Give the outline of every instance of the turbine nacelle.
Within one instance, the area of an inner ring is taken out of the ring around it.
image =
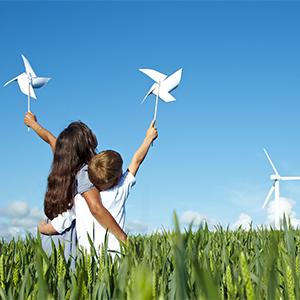
[[[270,176],[270,179],[276,181],[280,180],[282,178],[278,175],[274,174]]]

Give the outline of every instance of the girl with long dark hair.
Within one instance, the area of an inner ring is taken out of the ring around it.
[[[41,126],[37,121],[36,116],[29,112],[25,114],[24,123],[35,131],[39,137],[49,144],[54,154],[52,165],[48,179],[48,183],[44,203],[44,211],[49,220],[52,220],[62,213],[66,212],[73,207],[74,197],[78,192],[83,196],[87,203],[92,214],[102,226],[110,231],[121,241],[126,241],[126,235],[111,215],[102,204],[99,191],[92,185],[88,178],[87,165],[90,159],[96,154],[97,142],[96,137],[87,125],[81,122],[73,122],[59,134],[57,138],[49,131]],[[62,241],[69,241],[69,246],[65,252],[66,256],[70,253],[74,253],[74,247],[73,243],[74,235],[74,221],[68,230],[59,234],[56,239]]]

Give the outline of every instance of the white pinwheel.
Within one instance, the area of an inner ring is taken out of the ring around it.
[[[21,92],[28,96],[28,112],[30,112],[30,98],[38,99],[37,98],[34,89],[39,88],[45,85],[51,78],[43,77],[38,77],[33,70],[29,62],[23,54],[22,57],[24,64],[25,68],[25,72],[10,80],[4,84],[4,87],[11,83],[12,82],[17,81],[20,88]]]
[[[150,94],[152,94],[156,95],[156,100],[155,107],[154,116],[153,120],[156,121],[157,116],[158,98],[159,98],[165,102],[171,102],[177,100],[169,93],[172,91],[178,86],[181,80],[182,72],[182,68],[181,68],[169,76],[152,69],[138,69],[142,72],[148,76],[156,82],[153,84],[144,98],[142,102],[143,103]]]

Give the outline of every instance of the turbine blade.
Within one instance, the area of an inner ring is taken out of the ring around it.
[[[31,77],[37,77],[30,64],[26,57],[23,54],[21,55],[23,60],[26,72],[29,75],[31,75]]]
[[[9,84],[12,82],[17,80],[20,75],[12,79],[5,83],[3,87],[7,86]]]
[[[162,81],[166,79],[167,77],[168,76],[164,74],[152,69],[140,69],[138,70],[142,72],[158,83],[160,81]]]
[[[267,158],[269,161],[276,175],[280,176],[273,163],[267,151],[265,150],[267,149],[263,149],[267,157]]]
[[[262,207],[264,209],[270,198],[275,189],[274,185],[272,185],[271,189],[270,189],[268,194],[266,198]]]
[[[176,88],[179,84],[181,80],[182,72],[182,68],[172,74],[163,81],[162,81],[160,86],[168,92],[170,92]]]
[[[300,179],[299,175],[298,177],[294,176],[296,177],[292,177],[284,176],[285,177],[280,177],[280,180],[287,180],[285,181],[292,180],[300,180]]]

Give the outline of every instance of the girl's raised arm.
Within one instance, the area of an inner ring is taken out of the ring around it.
[[[24,122],[27,126],[31,128],[37,133],[39,137],[49,144],[52,150],[52,152],[54,152],[56,141],[56,137],[49,131],[41,126],[37,121],[37,119],[35,115],[30,112],[27,112],[24,118]]]

